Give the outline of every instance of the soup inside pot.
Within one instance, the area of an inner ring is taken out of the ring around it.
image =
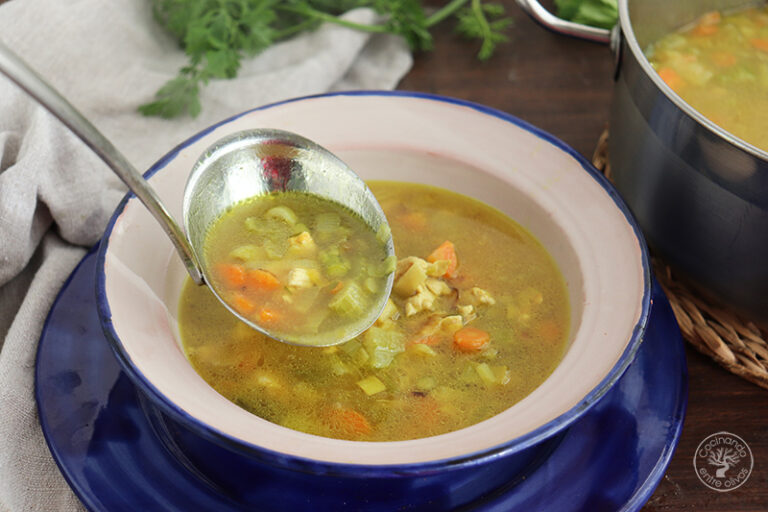
[[[768,150],[768,133],[766,129],[765,114],[768,110],[768,6],[725,13],[714,11],[703,15],[695,23],[663,37],[646,49],[646,54],[651,64],[666,84],[695,109],[721,127],[760,149]]]

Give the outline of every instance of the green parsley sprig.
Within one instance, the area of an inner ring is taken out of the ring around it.
[[[152,0],[155,19],[176,38],[188,56],[188,62],[177,75],[159,89],[153,101],[138,107],[143,115],[171,118],[186,114],[195,117],[201,112],[200,89],[213,79],[228,79],[236,76],[243,59],[254,56],[274,43],[316,28],[322,23],[329,22],[355,30],[376,33],[389,33],[403,37],[412,50],[430,50],[432,46],[431,28],[450,17],[457,19],[456,32],[462,36],[482,41],[477,57],[483,61],[491,57],[497,44],[508,40],[505,32],[511,24],[501,5],[475,0],[452,0],[429,16],[419,0]],[[358,7],[370,7],[385,20],[379,24],[361,24],[342,19],[341,14]]]

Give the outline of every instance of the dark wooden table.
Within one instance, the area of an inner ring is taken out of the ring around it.
[[[398,88],[441,94],[478,102],[515,115],[551,133],[590,159],[599,136],[606,126],[611,96],[613,68],[611,52],[607,47],[554,35],[535,24],[510,1],[504,1],[515,22],[509,43],[500,46],[492,59],[483,64],[474,57],[478,46],[453,36],[450,22],[438,28],[435,34],[434,51],[417,55],[412,69]],[[690,385],[688,409],[681,440],[665,476],[643,511],[768,511],[768,392],[729,373],[688,346],[686,350]],[[695,449],[704,438],[719,431],[733,432],[746,441],[754,456],[754,469],[747,482],[733,491],[720,493],[705,487],[698,479],[692,466]]]

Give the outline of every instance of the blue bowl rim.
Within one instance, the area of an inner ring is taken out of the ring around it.
[[[113,327],[111,311],[106,297],[104,264],[110,236],[117,220],[134,194],[129,191],[118,205],[109,222],[99,245],[96,268],[96,302],[102,328],[114,351],[120,364],[140,391],[147,396],[152,404],[197,435],[266,464],[301,472],[346,477],[389,477],[421,475],[438,470],[453,470],[479,465],[523,451],[562,431],[597,403],[624,373],[634,359],[646,329],[651,307],[651,275],[648,251],[642,232],[623,200],[608,179],[580,154],[556,137],[512,115],[484,105],[461,99],[421,92],[398,91],[361,90],[335,92],[297,97],[260,106],[232,116],[197,133],[178,145],[157,161],[143,176],[148,179],[161,170],[184,149],[217,128],[252,113],[290,103],[337,96],[362,97],[414,98],[466,107],[511,123],[546,141],[574,158],[588,174],[600,184],[623,214],[634,232],[640,248],[644,283],[641,314],[633,329],[631,339],[617,362],[604,378],[578,403],[559,416],[523,435],[496,446],[463,455],[436,460],[412,463],[370,465],[324,461],[279,452],[238,439],[198,420],[180,408],[159,391],[132,363]]]

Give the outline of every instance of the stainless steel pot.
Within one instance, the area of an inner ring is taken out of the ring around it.
[[[537,21],[553,31],[600,42],[610,42],[617,62],[610,122],[610,160],[615,185],[630,207],[654,252],[702,290],[759,323],[768,325],[768,153],[745,142],[717,126],[688,105],[661,80],[644,57],[643,50],[652,42],[712,10],[727,10],[754,5],[754,0],[618,0],[620,22],[611,32],[562,21],[547,12],[534,0],[517,0],[518,4]]]

